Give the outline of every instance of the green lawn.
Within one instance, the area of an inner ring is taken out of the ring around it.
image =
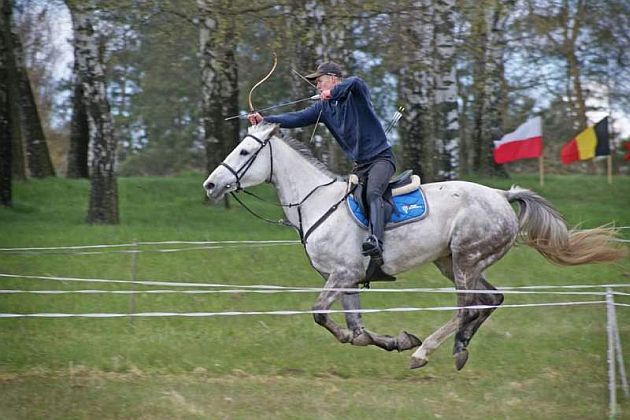
[[[407,370],[410,352],[396,353],[338,344],[329,333],[314,324],[310,315],[194,318],[40,319],[0,319],[0,418],[382,418],[602,418],[607,416],[606,310],[603,305],[498,310],[481,329],[470,346],[471,357],[463,370],[456,373],[451,356],[452,339],[446,342],[423,370]],[[86,181],[47,179],[14,184],[14,209],[0,209],[0,247],[36,247],[127,243],[135,241],[201,241],[298,239],[292,230],[262,223],[235,204],[231,209],[204,205],[201,174],[190,174],[174,178],[120,178],[120,226],[89,226],[84,223],[89,185]],[[148,280],[241,285],[254,284],[319,287],[322,279],[311,269],[300,245],[213,249],[166,253],[144,252],[137,258],[137,279]],[[613,221],[618,226],[630,226],[630,178],[617,178],[611,187],[602,176],[549,176],[543,188],[534,176],[503,180],[481,180],[483,184],[506,188],[513,184],[532,188],[553,202],[571,224],[592,227]],[[530,248],[519,246],[489,270],[489,280],[497,286],[630,283],[630,258],[616,264],[564,268],[551,265]],[[237,294],[137,294],[133,306],[136,312],[187,312],[309,310],[315,294]],[[119,253],[84,255],[63,252],[10,254],[0,252],[0,273],[130,280],[132,256]],[[132,303],[128,295],[101,294],[75,295],[0,294],[0,313],[60,312],[65,313],[128,312]],[[365,314],[367,328],[393,335],[404,329],[424,338],[449,318],[450,312]],[[370,293],[362,296],[364,308],[454,306],[454,294]],[[62,290],[87,289],[125,290],[165,288],[122,284],[82,283],[0,277],[1,289]],[[396,283],[373,284],[373,288],[450,287],[450,283],[430,265],[400,275]],[[599,296],[506,295],[506,304],[598,300]],[[630,309],[618,307],[617,314],[626,361],[630,360]],[[279,218],[278,208],[246,198],[253,208],[272,218]],[[622,417],[630,418],[630,402],[618,395]],[[266,184],[255,191],[271,199],[273,192]],[[630,298],[617,296],[617,301],[630,304]],[[630,228],[621,233],[630,240]],[[161,247],[144,247],[147,252]]]

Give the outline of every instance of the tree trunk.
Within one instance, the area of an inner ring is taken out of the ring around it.
[[[458,173],[459,161],[459,133],[456,72],[454,55],[455,51],[454,32],[455,20],[454,16],[455,0],[437,1],[434,6],[435,10],[435,19],[434,56],[433,71],[435,79],[434,104],[433,111],[434,115],[433,120],[435,124],[436,145],[439,158],[436,176],[440,179],[455,179]]]
[[[85,107],[84,97],[82,83],[79,72],[77,52],[75,47],[74,54],[75,59],[74,70],[74,85],[72,101],[73,109],[70,130],[70,141],[67,158],[67,167],[66,176],[69,178],[89,178],[88,155],[90,137],[87,113]]]
[[[82,82],[84,100],[88,119],[90,138],[90,152],[91,186],[87,222],[92,223],[114,224],[119,223],[117,182],[115,172],[115,152],[116,146],[109,104],[106,95],[105,77],[102,60],[98,50],[98,31],[95,27],[96,19],[94,9],[79,0],[74,4],[69,5],[72,16],[75,48],[77,52],[79,74]]]
[[[23,139],[20,122],[20,108],[17,97],[19,97],[17,72],[12,41],[13,43],[13,30],[11,17],[13,5],[13,0],[3,0],[6,15],[2,16],[2,28],[5,38],[5,62],[8,85],[7,86],[8,90],[10,119],[11,139],[12,145],[11,150],[12,179],[17,180],[26,180],[26,173],[23,144]]]
[[[227,116],[238,114],[239,107],[238,100],[238,74],[235,56],[236,40],[234,16],[220,17],[218,13],[218,6],[227,4],[217,0],[197,0],[200,17],[200,25],[199,42],[203,107],[202,116],[202,123],[206,153],[206,165],[208,173],[218,166],[227,152],[238,142],[239,132],[239,120],[223,121]]]
[[[42,178],[55,175],[43,129],[34,97],[27,70],[24,64],[24,53],[20,39],[16,28],[12,23],[12,45],[16,68],[18,99],[21,123],[21,129],[26,145],[26,160],[30,176],[38,178]]]
[[[233,14],[225,20],[228,25],[223,43],[223,61],[222,66],[224,81],[224,86],[221,90],[222,96],[222,118],[224,139],[223,140],[223,146],[222,159],[235,148],[240,139],[240,126],[239,119],[234,119],[227,121],[224,120],[225,117],[238,114],[239,109],[238,67],[236,59],[236,21]]]
[[[239,141],[240,123],[238,118],[226,122],[225,117],[239,114],[238,68],[236,60],[236,20],[233,14],[220,16],[218,7],[229,8],[229,2],[222,0],[196,0],[200,16],[199,35],[199,51],[201,71],[202,97],[202,124],[206,154],[206,167],[208,173],[214,170]],[[230,205],[228,196],[223,202],[227,209]]]
[[[12,157],[11,118],[9,80],[9,70],[11,58],[10,53],[11,45],[10,26],[11,13],[12,9],[10,0],[2,0],[0,3],[0,17],[2,20],[2,25],[0,28],[0,206],[12,206]]]
[[[582,27],[582,23],[586,16],[586,5],[583,0],[579,0],[576,5],[577,9],[571,23],[569,16],[569,10],[568,0],[564,0],[563,5],[565,19],[565,23],[568,33],[564,43],[566,58],[568,66],[568,70],[575,97],[575,103],[579,128],[581,130],[585,129],[588,125],[585,100],[581,80],[581,67],[576,54],[578,47],[577,42],[577,38]]]
[[[513,0],[499,0],[492,11],[487,17],[486,26],[488,30],[487,44],[486,75],[484,87],[484,112],[482,126],[485,157],[486,173],[493,176],[508,177],[504,166],[496,163],[493,156],[494,140],[499,140],[505,132],[504,122],[505,118],[507,92],[505,80],[504,53],[506,44],[505,37],[505,28],[510,5]]]
[[[473,146],[474,150],[473,171],[479,174],[506,177],[507,173],[502,165],[495,164],[493,156],[494,140],[498,140],[504,133],[504,116],[507,96],[505,80],[503,59],[505,47],[505,28],[508,12],[513,0],[496,0],[486,7],[480,8],[474,22],[473,37],[479,45],[476,55],[473,76],[474,108],[473,131]]]
[[[322,37],[324,21],[326,14],[325,5],[319,0],[291,0],[285,8],[289,32],[288,38],[292,48],[291,59],[292,67],[303,75],[313,71],[318,64],[324,61],[325,47]],[[322,128],[311,127],[292,129],[292,135],[309,147],[317,158],[330,165],[330,160],[327,155],[331,142],[336,143]],[[293,98],[302,98],[310,96],[316,93],[316,88],[310,85],[302,79],[296,76],[292,85]],[[304,109],[304,104],[297,104],[294,110]]]
[[[415,173],[419,174],[424,182],[430,182],[434,180],[434,163],[437,157],[435,153],[435,141],[431,110],[433,103],[433,84],[432,71],[433,67],[432,54],[434,27],[434,8],[431,0],[413,1],[414,8],[419,11],[419,15],[414,15],[410,21],[400,23],[400,27],[406,30],[403,36],[407,44],[404,48],[409,48],[408,62],[402,64],[399,77],[400,81],[398,86],[400,102],[406,105],[405,113],[400,123],[400,129],[402,152],[402,167],[413,169]]]

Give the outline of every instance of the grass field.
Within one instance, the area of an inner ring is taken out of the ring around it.
[[[606,348],[606,313],[604,305],[497,310],[470,344],[470,358],[464,370],[456,372],[451,357],[452,340],[448,340],[423,370],[407,370],[410,353],[389,353],[373,348],[360,348],[340,344],[308,315],[194,318],[40,319],[0,319],[0,419],[60,418],[297,418],[550,418],[606,418],[608,407]],[[86,181],[47,179],[14,184],[14,209],[0,209],[0,247],[38,247],[129,243],[135,241],[201,241],[298,239],[294,231],[262,223],[236,205],[229,209],[204,205],[201,187],[204,175],[190,174],[174,178],[120,178],[120,226],[89,226],[84,223],[89,185]],[[137,260],[137,279],[239,285],[256,284],[319,287],[322,279],[311,269],[300,245],[269,247],[232,248],[156,253],[157,247],[144,247]],[[610,222],[630,227],[630,178],[617,178],[611,187],[603,177],[571,176],[549,177],[541,188],[534,176],[503,180],[480,180],[484,184],[505,188],[514,183],[535,190],[553,202],[571,224],[587,228]],[[630,258],[616,264],[563,268],[552,265],[528,247],[517,247],[488,271],[489,281],[498,286],[630,283]],[[0,253],[0,273],[129,280],[131,276],[131,255],[111,252],[85,255],[58,251],[45,253]],[[236,294],[140,294],[135,297],[134,312],[189,312],[309,310],[315,294]],[[87,294],[0,294],[1,313],[128,313],[131,302],[129,295]],[[452,316],[449,312],[364,314],[368,329],[393,335],[404,329],[424,338]],[[362,296],[363,308],[454,306],[455,294],[369,293]],[[1,289],[58,290],[94,289],[130,290],[129,284],[101,284],[0,277]],[[400,275],[396,283],[374,283],[372,288],[450,287],[449,282],[430,265]],[[506,304],[600,300],[602,296],[506,295]],[[616,308],[626,362],[630,360],[630,309]],[[271,217],[280,217],[275,207],[247,200],[255,209]],[[619,396],[621,418],[630,418],[630,401]],[[267,185],[255,190],[270,199],[274,193]],[[630,298],[617,296],[619,302],[630,303]],[[166,288],[135,285],[134,289]],[[629,240],[630,228],[621,232]]]

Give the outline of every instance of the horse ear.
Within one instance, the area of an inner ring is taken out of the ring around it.
[[[250,126],[248,130],[249,133],[254,134],[258,137],[262,139],[268,139],[273,135],[277,134],[280,127],[280,125],[278,124],[263,123],[258,125]]]

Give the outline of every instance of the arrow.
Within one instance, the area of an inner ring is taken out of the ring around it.
[[[398,123],[402,116],[402,112],[406,109],[402,106],[398,108],[398,109],[395,113],[392,119],[388,124],[387,129],[386,127],[385,133],[388,134],[392,129],[396,127]]]
[[[297,100],[279,104],[267,107],[262,109],[256,110],[256,112],[260,112],[269,110],[277,108],[291,105],[307,101],[312,101],[321,99],[319,94],[318,94],[310,97]],[[225,118],[225,122],[226,121],[238,118],[246,118],[249,114],[239,114]]]

